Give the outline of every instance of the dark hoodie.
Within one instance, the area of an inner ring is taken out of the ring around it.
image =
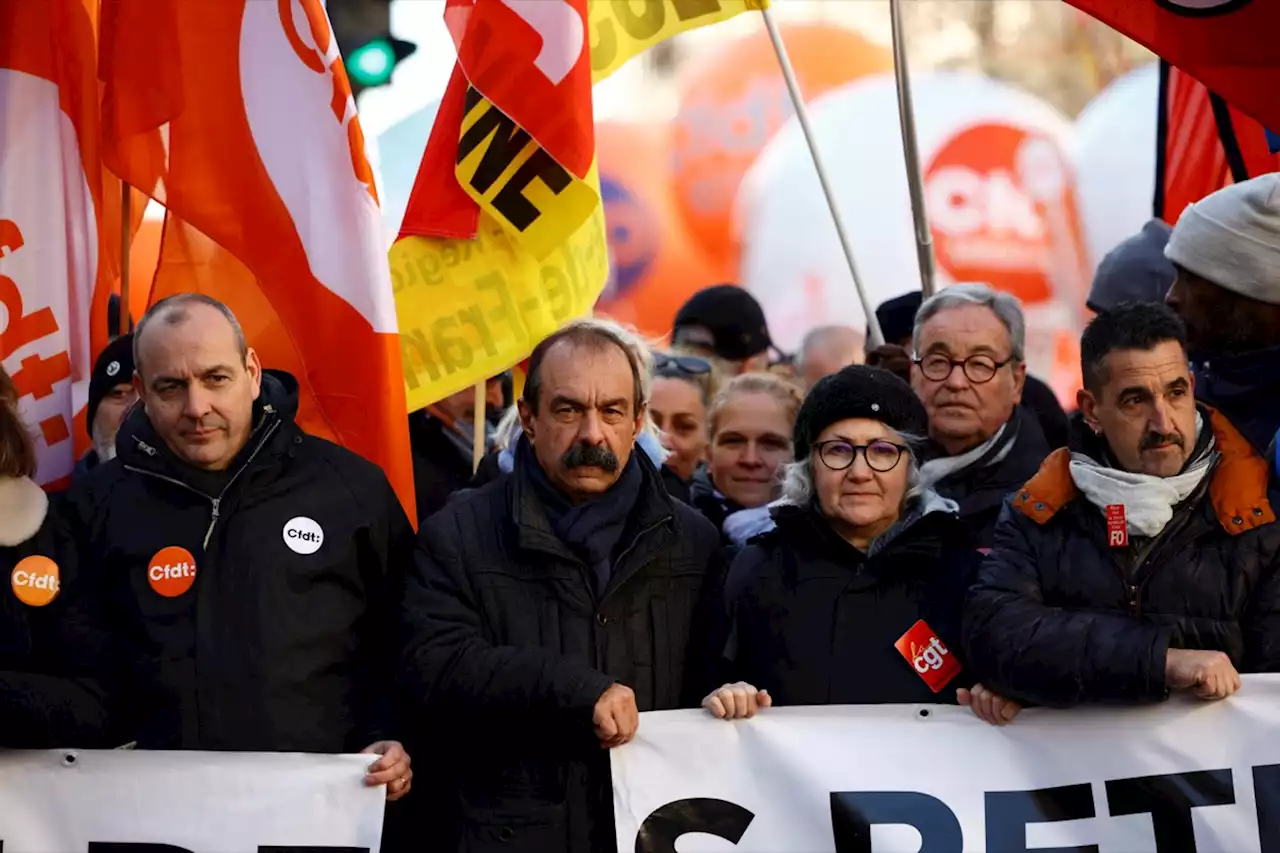
[[[67,495],[87,594],[111,634],[102,661],[120,724],[145,748],[325,752],[357,751],[388,734],[402,571],[412,561],[413,532],[382,470],[348,450],[304,433],[295,422],[298,384],[288,374],[267,372],[255,410],[254,430],[247,444],[226,472],[199,471],[172,455],[139,407],[129,414],[119,434],[117,459],[100,465]],[[174,547],[186,549],[197,568],[190,588],[170,598],[153,588],[160,550]]]

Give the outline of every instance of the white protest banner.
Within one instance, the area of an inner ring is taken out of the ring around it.
[[[4,853],[304,853],[376,853],[380,848],[385,790],[362,785],[371,756],[127,751],[0,752],[0,850]]]
[[[1247,676],[1239,695],[1211,704],[1180,696],[1154,707],[1124,709],[1026,710],[1010,727],[992,728],[964,709],[944,706],[775,707],[749,720],[724,722],[697,710],[642,714],[636,741],[611,753],[619,853],[958,853],[962,851],[1084,853],[1278,853],[1280,843],[1280,676]]]

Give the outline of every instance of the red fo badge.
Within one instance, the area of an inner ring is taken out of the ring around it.
[[[172,546],[161,549],[148,563],[148,581],[153,590],[163,597],[176,598],[190,590],[195,581],[197,568],[195,559],[187,549]]]
[[[1125,508],[1123,504],[1107,505],[1105,511],[1108,535],[1109,547],[1128,547],[1129,541]]]
[[[935,694],[939,692],[963,669],[961,664],[924,620],[919,620],[895,643],[895,647],[926,683]]]

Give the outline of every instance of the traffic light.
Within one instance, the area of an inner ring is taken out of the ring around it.
[[[390,0],[328,0],[327,9],[335,37],[344,60],[353,95],[357,98],[362,90],[388,84],[395,66],[416,51],[418,45],[393,37],[390,32]]]
[[[416,44],[398,39],[390,35],[384,34],[367,41],[348,54],[346,58],[347,72],[354,92],[359,88],[370,88],[389,84],[394,67],[401,61],[416,52]]]

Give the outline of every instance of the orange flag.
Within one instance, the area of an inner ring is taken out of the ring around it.
[[[393,297],[374,184],[347,77],[321,0],[219,0],[215,4],[178,0],[102,0],[103,160],[124,179],[148,192],[169,210],[152,300],[180,291],[200,291],[224,301],[236,313],[266,366],[291,371],[301,384],[299,422],[307,431],[338,442],[382,466],[410,516],[415,517],[402,368]],[[160,128],[163,145],[148,134]]]
[[[18,385],[20,410],[36,432],[39,465],[36,480],[50,489],[65,485],[78,457],[89,445],[83,412],[93,357],[107,342],[107,303],[119,279],[121,214],[120,183],[103,172],[99,150],[97,59],[97,0],[0,0],[0,306],[0,360]],[[135,209],[135,227],[143,212],[140,204]]]

